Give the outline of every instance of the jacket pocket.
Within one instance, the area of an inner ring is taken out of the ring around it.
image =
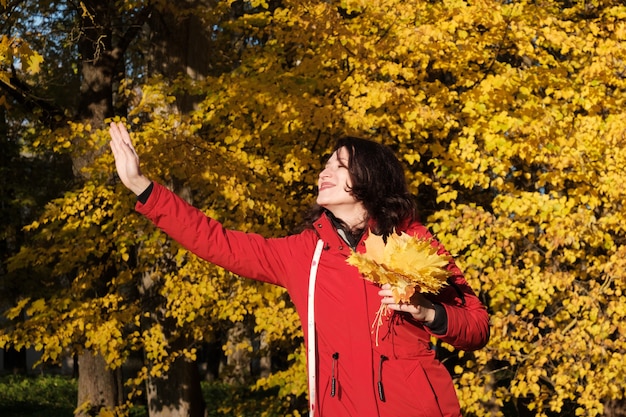
[[[423,360],[416,361],[416,365],[407,380],[408,384],[416,383],[421,380],[425,381],[424,392],[426,391],[426,383],[428,390],[433,396],[435,400],[436,409],[431,412],[437,412],[441,415],[447,417],[461,417],[460,406],[454,385],[451,377],[448,371],[438,360],[430,358],[422,358]]]
[[[445,415],[440,407],[441,395],[449,395],[449,393],[435,391],[434,385],[438,381],[432,381],[427,374],[419,359],[394,359],[385,357],[385,359],[381,358],[379,375],[378,394],[381,407],[381,415],[390,416],[398,416],[402,415],[420,417],[441,417]],[[456,401],[456,394],[453,390],[452,394]],[[450,401],[446,398],[445,403]]]

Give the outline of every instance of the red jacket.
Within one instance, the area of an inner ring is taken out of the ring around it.
[[[330,220],[324,215],[302,233],[281,238],[265,238],[259,235],[228,230],[157,183],[145,205],[138,202],[136,208],[170,236],[198,256],[240,276],[278,285],[286,288],[304,325],[305,343],[309,340],[307,328],[307,291],[312,258],[318,240],[322,238],[324,245],[318,268],[315,291],[316,361],[316,416],[331,417],[460,416],[460,409],[452,380],[447,370],[436,358],[430,343],[431,330],[408,316],[398,313],[385,320],[379,331],[378,344],[371,327],[381,303],[378,286],[364,279],[355,268],[345,262],[351,250],[337,232]],[[452,284],[430,299],[444,306],[447,316],[447,333],[436,336],[460,350],[473,350],[483,347],[489,339],[488,314],[455,265],[451,262]],[[414,223],[405,232],[422,237],[431,237],[428,231],[422,224]],[[384,390],[384,402],[378,391],[380,381]],[[356,250],[364,251],[363,237]],[[335,378],[334,396],[331,382]]]

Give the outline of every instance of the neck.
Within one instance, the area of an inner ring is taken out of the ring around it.
[[[334,210],[326,209],[332,216],[346,227],[348,231],[352,232],[356,232],[364,229],[366,226],[368,216],[365,210],[349,211]]]

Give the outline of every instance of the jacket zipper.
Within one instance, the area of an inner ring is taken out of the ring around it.
[[[385,402],[385,397],[383,384],[382,379],[382,373],[383,365],[384,361],[388,360],[388,356],[382,355],[380,356],[379,369],[379,376],[377,384],[379,398],[380,398],[381,402]]]
[[[331,397],[335,397],[336,393],[336,375],[335,377],[337,362],[339,357],[339,353],[335,352],[332,356],[333,359],[332,364],[331,386],[331,394],[330,392]]]

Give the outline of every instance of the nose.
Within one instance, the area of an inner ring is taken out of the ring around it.
[[[330,175],[331,175],[329,170],[328,167],[325,167],[319,174],[319,179],[322,179],[330,177]]]

